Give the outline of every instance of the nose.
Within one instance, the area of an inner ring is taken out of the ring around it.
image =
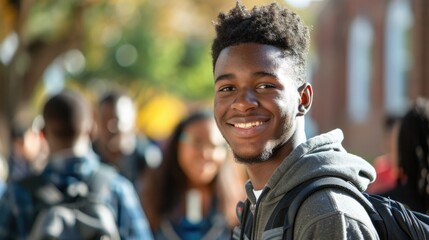
[[[208,148],[206,147],[202,149],[202,155],[205,160],[212,160],[213,158],[213,152],[214,152],[212,148]]]
[[[203,159],[208,160],[210,160],[216,162],[221,162],[225,159],[227,155],[227,151],[226,147],[222,145],[218,146],[212,144],[208,144],[203,147],[198,148],[202,151],[199,152],[202,154]]]
[[[236,110],[244,112],[256,108],[258,105],[257,97],[256,97],[254,92],[250,89],[247,89],[243,90],[238,93],[236,98],[232,104],[231,107]]]

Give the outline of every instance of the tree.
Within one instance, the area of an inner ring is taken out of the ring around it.
[[[13,56],[8,61],[4,61],[0,66],[0,114],[7,128],[18,106],[28,104],[31,99],[33,92],[40,80],[46,67],[58,56],[66,50],[80,47],[82,42],[83,28],[83,17],[89,5],[87,2],[73,1],[69,2],[67,6],[58,6],[65,5],[64,1],[57,1],[52,5],[53,9],[43,23],[37,21],[41,13],[51,3],[45,2],[36,6],[35,2],[31,0],[10,0],[4,2],[2,8],[5,18],[9,21],[2,21],[4,25],[2,29],[8,30],[1,33],[1,40],[10,34],[15,34],[16,38],[17,46]],[[74,21],[66,21],[63,17],[62,21],[55,21],[59,19],[49,19],[58,9],[66,10],[65,16],[73,16]],[[34,24],[45,24],[40,28]],[[43,28],[47,26],[52,28]]]
[[[152,88],[170,92],[189,100],[210,99],[212,95],[212,70],[210,54],[210,44],[214,31],[209,24],[216,19],[219,10],[226,11],[236,3],[228,0],[217,1],[183,0],[170,1],[166,0],[152,1],[130,0],[70,0],[66,1],[48,0],[2,0],[0,4],[0,42],[12,36],[17,44],[16,50],[9,60],[0,62],[0,114],[7,126],[12,119],[17,108],[22,105],[34,105],[34,94],[41,84],[46,68],[70,50],[77,50],[84,56],[85,64],[83,71],[66,74],[68,81],[76,82],[84,86],[88,86],[98,79],[115,82],[125,86],[131,86],[143,89]],[[249,6],[254,3],[248,0]]]

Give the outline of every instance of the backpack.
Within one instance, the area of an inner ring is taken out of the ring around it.
[[[374,194],[370,194],[360,191],[349,182],[337,177],[321,177],[309,181],[300,185],[291,191],[285,194],[279,202],[269,219],[266,229],[271,229],[276,227],[283,226],[283,239],[293,239],[293,231],[295,218],[300,206],[306,198],[317,191],[328,188],[335,189],[339,189],[347,193],[361,203],[368,213],[380,239],[399,240],[413,239],[418,240],[429,239],[429,216],[408,209],[400,202]]]
[[[102,202],[102,198],[111,192],[107,181],[117,174],[113,168],[105,165],[100,165],[100,167],[90,176],[85,180],[76,184],[70,185],[64,193],[59,190],[55,185],[47,180],[42,176],[32,176],[21,180],[18,184],[31,193],[33,200],[36,213],[28,238],[29,240],[62,239],[105,239],[116,240],[120,238],[113,211]]]

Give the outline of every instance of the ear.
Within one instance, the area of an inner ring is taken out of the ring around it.
[[[300,95],[299,103],[298,108],[298,112],[297,116],[304,116],[309,110],[311,106],[313,97],[313,93],[312,86],[308,83],[306,83],[299,87],[298,91]]]

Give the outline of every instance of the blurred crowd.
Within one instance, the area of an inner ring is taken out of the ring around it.
[[[159,141],[150,138],[135,128],[136,110],[133,98],[121,91],[110,91],[99,97],[98,101],[92,105],[79,90],[69,89],[47,99],[43,112],[34,116],[25,111],[19,112],[13,122],[10,133],[11,148],[9,156],[4,157],[0,162],[0,192],[8,199],[6,185],[13,182],[19,182],[33,175],[46,175],[47,169],[54,169],[58,156],[96,156],[97,161],[112,167],[132,185],[144,217],[150,228],[150,234],[157,239],[224,239],[228,237],[233,226],[238,224],[236,213],[236,203],[245,198],[243,185],[247,179],[244,167],[234,162],[224,139],[218,131],[211,110],[203,108],[190,110],[185,117],[176,127],[169,138]],[[84,107],[78,105],[83,103],[93,114],[83,117]],[[88,131],[83,130],[83,125],[77,121],[88,122]],[[69,127],[63,127],[55,118],[61,118],[62,124]],[[0,208],[5,207],[5,201],[0,204]],[[69,94],[77,96],[75,101]],[[89,141],[80,141],[82,137]]]

